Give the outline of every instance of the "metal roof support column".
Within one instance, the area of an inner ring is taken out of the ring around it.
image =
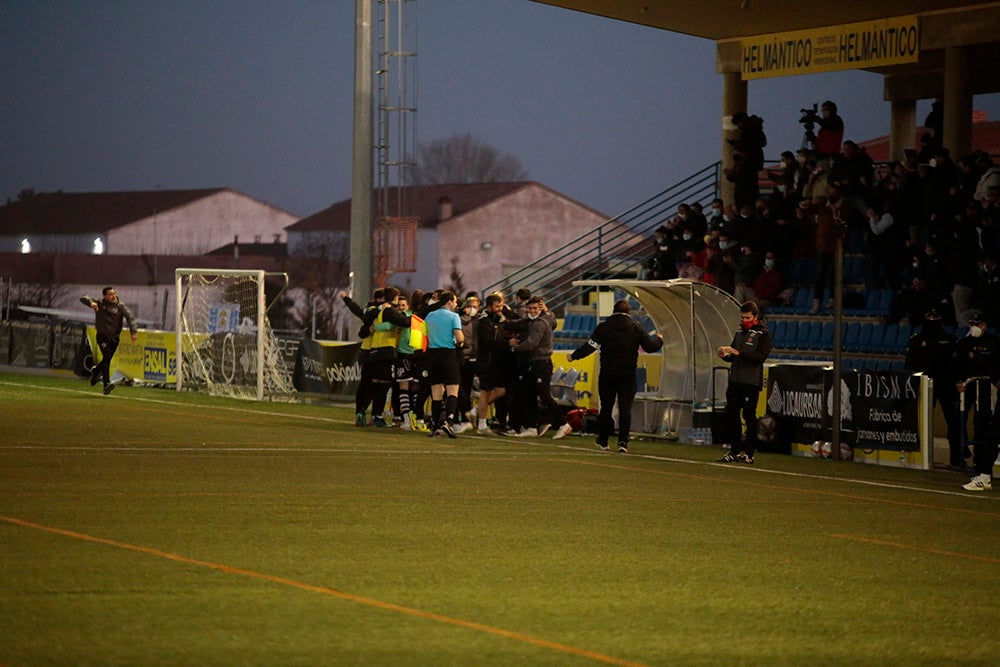
[[[739,131],[731,122],[732,115],[738,112],[747,112],[748,84],[743,80],[739,71],[722,73],[723,84],[722,91],[722,123],[721,158],[723,167],[731,167],[733,163],[733,146],[726,140],[738,138]],[[734,202],[734,184],[722,176],[719,185],[720,196],[727,205]]]
[[[913,128],[916,124],[916,100],[909,99],[907,100],[892,100],[890,115],[890,158],[894,160],[903,160],[905,156],[904,151],[909,148],[915,149]]]
[[[972,82],[972,50],[968,47],[950,47],[945,50],[944,89],[943,105],[944,103],[943,145],[949,149],[951,157],[956,160],[970,152],[971,148]]]

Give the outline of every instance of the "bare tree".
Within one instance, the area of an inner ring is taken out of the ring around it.
[[[338,296],[339,292],[348,282],[349,262],[347,245],[343,243],[318,243],[298,254],[289,272],[292,289],[300,298],[295,303],[282,303],[284,328],[311,331],[314,314],[317,332],[321,338],[340,338],[343,334],[349,315]]]
[[[416,184],[475,183],[511,181],[522,181],[528,179],[528,173],[516,156],[502,152],[495,147],[467,133],[433,141],[428,144],[420,144],[417,151]]]
[[[451,270],[449,275],[451,282],[447,287],[448,290],[453,292],[458,295],[461,303],[462,296],[466,290],[464,282],[464,277],[460,270],[459,265],[460,257],[456,255],[451,258]]]

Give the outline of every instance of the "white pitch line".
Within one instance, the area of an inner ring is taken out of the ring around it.
[[[838,477],[774,470],[753,466],[692,460],[649,454],[628,453],[626,458],[637,458],[681,464],[741,469],[749,473],[768,474],[806,479],[840,482],[870,487],[923,492],[932,494],[998,501],[1000,497],[987,493],[974,494],[882,482],[846,477]],[[326,423],[349,424],[351,421],[306,415],[291,415],[287,413],[273,412],[228,406],[193,405],[172,401],[119,395],[111,396],[116,399],[196,409],[229,411],[247,414],[301,419]],[[260,452],[264,451],[313,452],[358,452],[357,448],[340,450],[284,448],[239,448],[206,450],[191,447],[189,451],[229,451]],[[563,443],[557,444],[518,441],[524,444],[608,457],[609,453]],[[0,381],[0,386],[23,387],[89,396],[94,396],[93,392],[80,390],[30,385]],[[413,452],[409,450],[399,453],[450,454],[471,454],[467,451],[439,449]],[[510,442],[510,438],[499,436],[484,436],[476,434],[462,434],[461,438],[468,438]],[[186,451],[181,448],[162,448],[162,451]],[[143,448],[119,448],[123,451],[139,451]],[[13,449],[1,445],[0,449]],[[498,452],[483,452],[494,455]],[[116,448],[94,448],[99,449],[120,449]],[[58,447],[51,449],[72,449]]]

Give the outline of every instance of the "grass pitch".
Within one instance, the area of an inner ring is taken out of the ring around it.
[[[692,665],[995,664],[997,652],[1000,490],[974,495],[960,490],[964,476],[761,454],[754,466],[714,463],[721,449],[633,440],[630,455],[601,453],[584,437],[524,439],[466,436],[451,440],[391,429],[356,429],[351,408],[240,402],[153,389],[122,388],[106,398],[83,381],[0,374],[0,664],[155,665],[480,665]]]

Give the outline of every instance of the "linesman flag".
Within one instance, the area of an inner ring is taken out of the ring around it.
[[[427,329],[425,321],[417,315],[411,315],[410,324],[410,329],[409,344],[415,350],[420,350],[426,352],[428,345]]]

